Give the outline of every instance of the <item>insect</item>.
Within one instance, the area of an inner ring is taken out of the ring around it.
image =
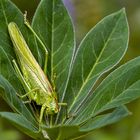
[[[57,97],[56,93],[53,88],[44,72],[39,65],[28,47],[28,46],[25,40],[16,23],[12,22],[8,24],[8,29],[12,43],[13,43],[15,53],[17,58],[17,63],[14,59],[13,62],[13,64],[18,77],[20,80],[25,90],[26,94],[21,96],[21,98],[28,97],[30,101],[32,100],[36,102],[36,104],[41,106],[39,121],[40,124],[42,121],[44,112],[48,115],[53,115],[59,112],[59,105],[66,105],[66,103],[58,103]],[[47,57],[48,53],[46,49],[46,57],[44,67],[45,72],[47,68]],[[27,24],[28,26],[32,31],[35,35],[37,37],[32,28]],[[40,43],[42,43],[40,39]]]

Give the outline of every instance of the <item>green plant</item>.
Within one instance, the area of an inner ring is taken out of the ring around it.
[[[30,49],[41,67],[43,67],[45,55],[40,43],[33,34],[24,24],[23,15],[17,7],[9,0],[0,0],[0,46],[0,94],[13,110],[15,112],[0,112],[0,116],[8,120],[26,134],[35,139],[42,139],[60,140],[75,139],[83,136],[93,131],[94,130],[118,121],[130,114],[130,113],[124,105],[132,101],[140,96],[140,56],[128,62],[117,69],[102,80],[104,73],[113,68],[121,59],[125,53],[128,45],[128,35],[129,37],[128,25],[124,9],[121,10],[106,17],[97,24],[85,37],[77,49],[75,49],[75,39],[73,27],[69,16],[61,0],[41,0],[41,1],[36,11],[31,26],[45,45],[49,53],[48,61],[47,74],[50,82],[53,77],[56,73],[55,85],[59,102],[64,102],[68,104],[68,115],[70,116],[67,120],[64,108],[60,108],[60,112],[53,117],[53,125],[51,128],[48,123],[48,118],[46,118],[46,122],[41,127],[41,131],[39,131],[39,125],[37,120],[32,111],[32,104],[24,104],[22,100],[16,95],[17,93],[26,94],[13,68],[11,61],[16,58],[8,31],[8,23],[15,22],[19,27]],[[97,84],[99,80],[101,83]]]

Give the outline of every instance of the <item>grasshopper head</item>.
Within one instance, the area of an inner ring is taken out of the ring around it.
[[[50,101],[48,107],[46,109],[46,113],[52,115],[58,113],[59,111],[57,100],[54,98],[50,98]]]

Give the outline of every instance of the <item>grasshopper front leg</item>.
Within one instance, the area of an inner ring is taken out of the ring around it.
[[[35,32],[32,28],[27,20],[27,11],[25,11],[24,18],[24,23],[29,29],[37,39],[41,45],[45,52],[45,58],[44,71],[45,75],[47,71],[48,55],[48,49],[47,51],[46,47],[42,41]]]
[[[41,124],[43,117],[44,112],[47,106],[46,104],[43,104],[41,108],[39,121],[39,124]]]
[[[69,118],[67,106],[67,103],[58,103],[59,106],[64,106],[66,109],[66,118]]]

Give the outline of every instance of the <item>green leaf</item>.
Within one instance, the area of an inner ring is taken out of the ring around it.
[[[36,126],[37,126],[37,123],[32,115],[25,105],[22,100],[17,97],[16,93],[17,93],[10,83],[1,75],[0,76],[0,94],[8,104],[14,111],[19,113],[23,115],[25,118],[31,122]]]
[[[90,94],[90,92],[98,79],[101,75],[109,70],[113,67],[119,62],[126,51],[128,44],[128,26],[126,17],[124,9],[123,9],[119,11],[106,17],[97,24],[86,36],[81,43],[75,57],[73,65],[73,69],[71,74],[70,79],[66,93],[65,102],[69,103],[68,104],[68,109],[70,113],[75,113],[80,106],[82,105],[85,100]]]
[[[88,98],[83,104],[79,110],[75,113],[76,117],[72,120],[71,124],[78,124],[85,121],[94,116],[104,111],[130,102],[140,97],[140,57],[138,57],[134,59],[121,66],[121,67],[116,70],[109,75]]]
[[[6,112],[0,112],[0,116],[6,119],[16,126],[16,127],[26,134],[35,139],[39,139],[43,140],[45,139],[41,133],[39,132],[38,131],[36,127],[34,126],[33,125],[33,124],[22,115],[16,113]]]
[[[2,46],[4,50],[8,55],[9,58],[10,56],[10,58],[15,56],[13,52],[11,42],[9,38],[7,27],[9,22],[12,21],[18,21],[20,23],[24,21],[20,19],[22,19],[21,16],[22,16],[21,13],[18,8],[14,7],[16,6],[8,0],[0,0],[0,22],[1,20],[0,25],[0,33],[1,31],[0,38],[1,38],[0,41],[0,46]]]
[[[122,107],[119,107],[112,112],[104,115],[100,115],[93,118],[92,118],[83,125],[82,126],[81,128],[80,126],[80,131],[88,132],[90,131],[94,131],[92,130],[97,129],[103,127],[107,125],[109,125],[113,123],[115,123],[119,121],[125,117],[131,114],[125,106],[120,106]]]
[[[1,40],[0,41],[0,46],[2,46],[4,50],[7,54],[10,59],[10,60],[14,58],[15,58],[15,53],[14,53],[10,37],[9,38],[8,28],[8,24],[11,22],[15,22],[19,27],[22,32],[25,36],[25,38],[29,39],[29,33],[24,24],[24,19],[23,15],[19,9],[9,0],[0,0],[0,29],[1,34],[0,35]],[[28,40],[27,41],[28,43]]]
[[[42,0],[39,5],[34,16],[32,24],[33,28],[43,42],[46,46],[49,52],[48,69],[48,75],[50,75],[50,78],[53,83],[54,75],[56,75],[55,82],[56,89],[59,100],[61,103],[64,97],[68,79],[69,77],[69,72],[71,67],[71,63],[74,51],[74,45],[75,47],[74,40],[74,35],[73,28],[70,17],[69,16],[61,0]],[[41,59],[44,59],[43,55]]]
[[[130,115],[130,113],[126,107],[125,106],[121,106],[119,107],[112,112],[104,115],[100,115],[95,117],[96,118],[92,118],[84,124],[83,124],[80,126],[73,126],[75,125],[71,126],[59,126],[52,128],[44,128],[45,131],[46,129],[46,133],[51,140],[60,140],[71,139],[81,137],[88,134],[90,132],[94,130],[102,127],[116,122],[120,120],[129,115]]]
[[[80,132],[80,130],[78,126],[56,126],[58,127],[48,128],[44,128],[45,131],[46,129],[46,135],[48,135],[48,137],[52,140],[67,140],[80,137],[80,136],[84,136],[84,135],[88,133],[86,132]]]
[[[8,54],[4,51],[3,47],[0,46],[0,74],[4,76],[12,85],[16,90],[18,93],[22,93],[22,86],[19,80],[15,74],[15,72],[8,57]]]

